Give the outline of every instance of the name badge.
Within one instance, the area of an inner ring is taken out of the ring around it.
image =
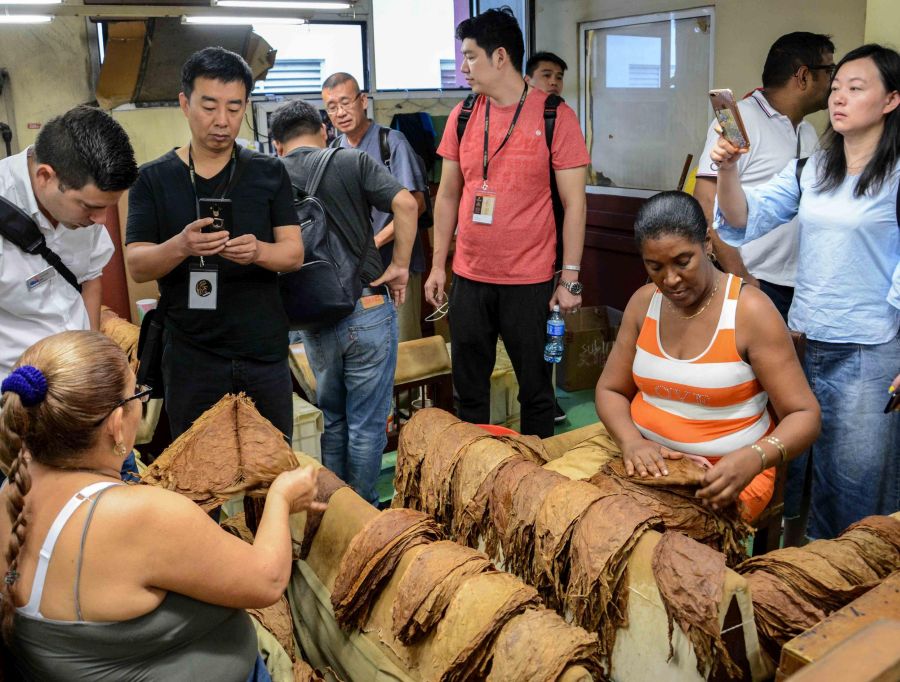
[[[56,270],[51,266],[33,275],[25,280],[26,287],[28,291],[32,291],[40,285],[56,276]]]
[[[190,264],[189,280],[188,305],[190,310],[215,310],[217,306],[217,297],[218,287],[217,280],[218,274],[216,266],[207,265],[202,267],[196,264]]]
[[[473,222],[483,224],[492,224],[496,198],[496,194],[485,190],[478,190],[475,194],[473,213]]]

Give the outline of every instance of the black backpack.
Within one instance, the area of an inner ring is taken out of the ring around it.
[[[555,270],[561,269],[563,244],[562,235],[564,216],[564,210],[556,182],[554,170],[552,166],[552,144],[558,107],[564,100],[557,95],[551,94],[546,97],[543,114],[545,129],[544,137],[551,156],[549,171],[551,197],[556,230],[556,255]],[[457,120],[457,139],[461,141],[479,95],[471,92],[464,101]]]
[[[314,330],[332,325],[352,313],[363,289],[360,275],[373,239],[369,237],[361,255],[357,258],[337,231],[329,227],[329,216],[324,204],[315,196],[320,182],[332,157],[339,151],[335,148],[328,148],[314,153],[310,170],[304,190],[294,186],[295,197],[294,204],[298,217],[304,249],[304,263],[298,271],[280,274],[279,281],[282,301],[292,329]]]
[[[379,145],[380,157],[383,165],[390,171],[391,167],[390,148],[388,140],[390,129],[383,127],[379,127]],[[426,187],[424,193],[425,211],[419,216],[417,225],[418,229],[429,229],[433,224],[433,207],[430,192]],[[427,168],[424,159],[414,150],[412,150],[424,178],[428,178]],[[331,142],[331,147],[340,148],[341,140],[345,136],[341,135]]]

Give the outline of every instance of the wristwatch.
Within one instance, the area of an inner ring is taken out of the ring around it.
[[[559,285],[564,287],[571,295],[577,296],[581,294],[583,290],[583,285],[578,281],[569,281],[561,279],[560,278]]]

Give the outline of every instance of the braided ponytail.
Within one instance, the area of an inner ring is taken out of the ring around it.
[[[18,578],[17,566],[19,553],[25,542],[27,527],[27,517],[25,513],[25,497],[31,487],[31,478],[28,468],[28,460],[24,450],[20,450],[10,469],[7,497],[7,508],[12,524],[8,546],[6,552],[7,570],[5,578],[0,584],[0,593],[2,597],[0,604],[0,633],[8,646],[10,642],[14,624],[15,606],[13,598],[13,587]]]

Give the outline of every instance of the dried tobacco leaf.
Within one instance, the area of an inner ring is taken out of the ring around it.
[[[299,559],[305,559],[308,555],[313,542],[326,510],[320,511],[310,509],[306,510],[306,518],[299,550]],[[348,485],[327,468],[318,469],[316,502],[327,503],[336,491]]]
[[[423,679],[445,682],[465,682],[485,678],[490,667],[496,638],[503,627],[512,617],[528,608],[539,604],[539,598],[535,590],[507,572],[489,572],[468,577],[459,586],[427,645],[428,651],[420,668]]]
[[[459,543],[475,547],[479,536],[485,530],[485,520],[489,511],[490,496],[496,477],[504,463],[521,460],[512,449],[495,439],[483,439],[474,443],[461,454],[456,467],[452,486],[453,496],[453,516],[450,535]]]
[[[759,571],[745,576],[749,586],[754,609],[754,616],[761,645],[769,657],[776,661],[780,658],[781,649],[786,642],[809,629],[825,618],[826,614],[814,604],[799,595],[775,574]]]
[[[373,518],[354,536],[341,560],[331,597],[335,619],[341,627],[361,628],[368,618],[371,606],[386,581],[392,574],[403,553],[409,548],[438,540],[441,536],[441,530],[431,517],[421,512],[407,509],[388,509]]]
[[[666,611],[669,630],[669,661],[674,655],[672,644],[673,622],[677,622],[681,630],[689,639],[697,658],[697,669],[702,677],[714,676],[720,665],[724,665],[727,675],[733,679],[742,679],[743,673],[732,659],[721,637],[719,622],[719,606],[723,598],[726,568],[724,555],[679,533],[666,531],[654,549],[652,560],[652,570]]]
[[[400,580],[397,592],[398,596],[393,606],[393,633],[403,644],[409,644],[430,631],[442,617],[450,601],[462,582],[471,575],[496,570],[488,557],[482,553],[451,541],[439,541],[426,547],[412,562]]]
[[[523,477],[539,468],[536,464],[530,461],[519,459],[511,459],[498,466],[493,479],[493,484],[490,491],[489,510],[490,522],[484,527],[484,537],[487,555],[498,561],[501,556],[500,551],[501,545],[508,532],[512,510],[514,494]]]
[[[574,528],[570,545],[570,574],[566,597],[566,605],[573,615],[574,622],[589,631],[599,633],[601,655],[611,656],[617,630],[627,624],[627,591],[625,581],[628,559],[634,546],[647,529],[662,529],[662,521],[652,510],[637,503],[626,495],[607,495],[593,503],[581,517]]]
[[[446,411],[436,408],[426,408],[416,412],[400,430],[396,463],[394,485],[396,494],[391,506],[402,508],[420,509],[420,469],[425,456],[431,451],[432,443],[443,430],[452,425],[461,422],[458,418]]]
[[[707,470],[689,458],[685,457],[677,460],[666,460],[667,475],[658,477],[650,476],[642,477],[638,475],[628,477],[626,472],[624,460],[620,458],[611,459],[606,465],[618,477],[626,478],[639,484],[653,487],[676,488],[689,488],[693,490],[702,486],[704,475]]]
[[[602,496],[596,487],[585,481],[566,480],[548,491],[538,511],[534,527],[535,543],[533,561],[534,584],[547,604],[556,609],[563,603],[569,575],[569,544],[574,526],[592,503]]]
[[[325,678],[314,668],[308,663],[298,657],[294,662],[292,671],[293,675],[293,682],[325,682]]]
[[[288,655],[292,661],[298,660],[297,652],[295,648],[291,610],[286,595],[283,595],[274,605],[260,609],[246,609],[249,615],[255,619],[268,631],[272,634]]]
[[[570,666],[580,665],[594,675],[594,679],[603,679],[597,636],[577,626],[566,623],[559,615],[548,609],[530,609],[513,618],[504,626],[496,640],[491,669],[487,678],[488,682],[556,682]]]
[[[179,436],[147,470],[142,477],[143,482],[178,492],[190,498],[207,511],[217,507],[230,497],[241,492],[251,495],[265,495],[265,489],[278,474],[298,466],[297,459],[281,433],[256,410],[251,400],[242,393],[236,396],[229,393],[196,420],[189,430]]]
[[[120,317],[109,308],[102,306],[100,317],[100,331],[116,343],[125,353],[132,371],[136,373],[138,369],[139,359],[137,352],[140,332],[140,327]]]

